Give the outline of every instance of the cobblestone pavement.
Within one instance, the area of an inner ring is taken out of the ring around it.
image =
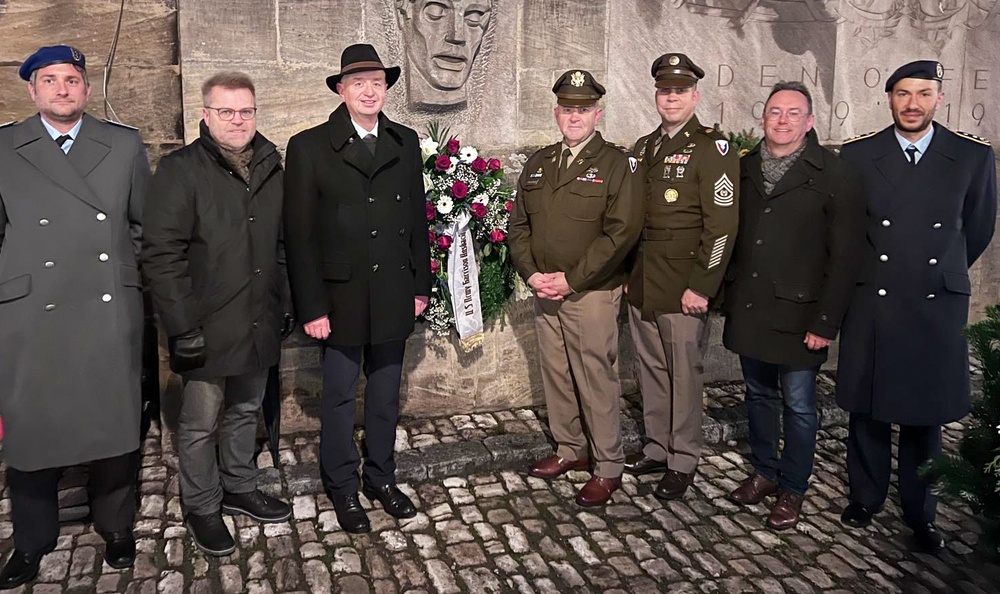
[[[420,509],[416,518],[398,522],[376,506],[370,509],[373,533],[353,536],[340,531],[329,499],[312,491],[293,495],[292,470],[316,469],[316,435],[283,437],[283,471],[264,469],[265,489],[288,495],[294,506],[293,521],[263,526],[244,517],[226,519],[239,538],[237,553],[219,560],[197,552],[182,526],[175,458],[169,441],[154,433],[144,443],[140,509],[136,529],[139,553],[134,569],[115,571],[101,561],[102,541],[89,524],[64,523],[57,550],[44,558],[38,582],[15,592],[235,593],[306,592],[442,593],[537,592],[750,592],[777,593],[959,592],[996,594],[1000,589],[1000,561],[989,555],[979,522],[963,507],[941,504],[938,524],[947,538],[947,549],[937,557],[911,553],[897,504],[891,501],[868,530],[843,529],[837,518],[845,503],[844,427],[830,425],[821,430],[813,485],[804,508],[804,519],[795,530],[777,534],[765,528],[766,507],[741,508],[727,501],[724,495],[746,476],[745,443],[720,443],[706,453],[696,481],[684,500],[663,504],[650,495],[657,477],[626,478],[622,489],[605,509],[583,509],[572,503],[575,492],[590,475],[578,471],[555,481],[540,481],[515,470],[500,470],[403,484]],[[4,555],[11,549],[10,500],[0,498],[0,538]],[[498,421],[493,414],[477,419],[454,417],[447,423],[485,431]],[[538,429],[533,411],[513,411],[514,418]],[[945,433],[951,449],[962,427],[952,424]]]

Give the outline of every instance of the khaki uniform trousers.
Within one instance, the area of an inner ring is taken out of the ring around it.
[[[670,470],[689,474],[695,471],[701,454],[702,444],[703,388],[703,359],[708,339],[707,315],[692,316],[680,313],[657,314],[653,320],[643,320],[639,309],[629,306],[630,326],[639,361],[639,383],[642,396],[645,433],[648,441],[642,452],[649,458],[666,463]]]
[[[622,475],[624,460],[621,436],[620,411],[621,386],[617,370],[618,344],[618,318],[623,290],[619,287],[611,290],[588,291],[569,295],[561,302],[535,297],[535,324],[539,345],[542,379],[551,432],[557,444],[556,455],[569,460],[588,459],[588,449],[592,450],[596,476],[611,478]],[[590,434],[589,448],[586,429]]]

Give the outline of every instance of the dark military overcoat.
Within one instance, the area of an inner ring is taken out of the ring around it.
[[[961,331],[967,323],[971,286],[968,270],[989,244],[994,231],[997,197],[994,151],[984,140],[954,133],[935,122],[934,135],[925,153],[915,166],[908,162],[891,126],[875,134],[848,141],[842,148],[841,157],[863,174],[869,213],[867,250],[859,267],[859,282],[842,326],[837,385],[837,403],[850,412],[868,414],[880,421],[910,425],[937,425],[957,420],[970,411],[968,344]]]
[[[414,295],[430,295],[430,259],[421,156],[416,132],[379,114],[377,146],[374,157],[358,137],[345,105],[340,105],[323,124],[296,134],[289,140],[286,163],[284,224],[287,265],[297,319],[304,324],[329,314],[332,331],[326,343],[339,346],[361,346],[405,339],[414,329]]]
[[[36,115],[21,123],[0,129],[0,411],[4,424],[4,457],[10,466],[25,471],[65,466],[129,453],[139,447],[141,397],[140,386],[143,309],[142,287],[137,262],[140,244],[143,196],[150,174],[144,148],[138,131],[86,116],[68,154],[63,153]]]

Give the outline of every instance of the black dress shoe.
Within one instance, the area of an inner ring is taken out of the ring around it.
[[[371,528],[369,520],[366,513],[361,504],[358,494],[356,492],[343,495],[329,495],[334,505],[336,516],[343,530],[350,533],[365,533],[370,532]]]
[[[0,572],[0,589],[12,589],[22,585],[34,579],[38,574],[42,553],[25,553],[15,549]]]
[[[223,520],[221,512],[205,515],[188,514],[186,525],[197,547],[207,554],[215,556],[226,556],[235,551],[236,546],[233,538]]]
[[[944,548],[944,540],[941,534],[931,522],[926,524],[912,527],[916,546],[919,550],[930,553],[936,553]]]
[[[276,523],[288,520],[292,514],[290,506],[286,503],[265,494],[258,490],[245,493],[230,493],[224,492],[222,503],[222,512],[232,515],[241,514],[246,515],[258,521],[268,523]]]
[[[362,493],[371,500],[381,502],[386,512],[396,518],[403,519],[415,517],[417,512],[413,503],[396,485],[391,484],[380,486],[376,486],[364,484],[362,488]]]
[[[624,465],[625,472],[636,476],[658,472],[665,472],[667,468],[666,462],[657,461],[644,455],[642,452],[627,456]]]
[[[131,530],[118,532],[101,534],[106,543],[104,558],[108,565],[116,569],[125,569],[131,567],[134,563],[136,555],[136,542]]]
[[[856,502],[851,502],[845,509],[841,516],[841,523],[854,528],[863,528],[870,525],[873,515],[879,510],[872,510],[860,503]]]

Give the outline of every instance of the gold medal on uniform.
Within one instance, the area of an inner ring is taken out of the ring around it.
[[[678,198],[679,194],[677,190],[673,188],[670,188],[665,191],[664,196],[666,202],[671,203],[675,202]]]

